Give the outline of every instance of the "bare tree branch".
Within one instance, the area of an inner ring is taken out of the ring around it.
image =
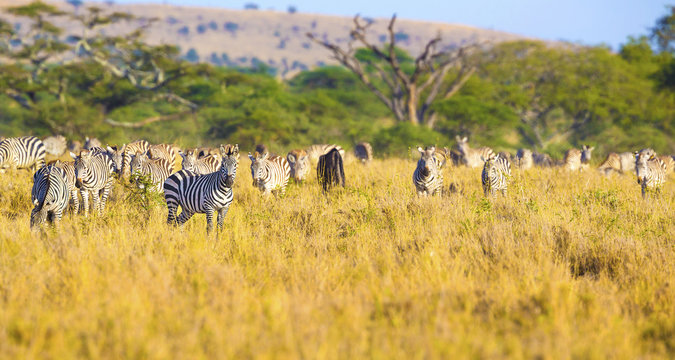
[[[150,117],[145,119],[141,121],[132,123],[120,122],[107,118],[104,121],[112,126],[128,128],[139,128],[147,125],[152,123],[164,121],[175,120],[187,115],[194,113],[190,110],[184,112],[167,115],[163,115]]]

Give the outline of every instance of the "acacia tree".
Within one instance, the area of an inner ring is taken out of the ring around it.
[[[422,53],[412,61],[408,70],[402,66],[400,50],[396,47],[397,37],[394,29],[396,14],[391,19],[388,26],[389,42],[381,47],[370,42],[367,38],[368,29],[373,22],[364,21],[357,15],[354,19],[349,41],[346,48],[341,47],[334,43],[318,38],[315,34],[306,33],[310,39],[331,51],[334,58],[354,73],[371,92],[390,109],[398,121],[407,121],[416,125],[424,125],[433,128],[437,119],[431,106],[438,98],[447,99],[456,94],[475,71],[475,67],[467,57],[478,44],[462,46],[450,51],[439,50],[438,46],[441,40],[440,34],[427,42]],[[354,46],[359,46],[368,50],[374,56],[363,56]],[[454,69],[455,76],[451,81],[447,81],[447,75]]]

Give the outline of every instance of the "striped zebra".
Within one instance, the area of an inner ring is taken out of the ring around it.
[[[301,182],[305,180],[310,170],[310,166],[309,159],[308,155],[305,150],[301,149],[295,149],[290,151],[287,155],[287,160],[290,166],[290,176],[297,182]]]
[[[180,152],[182,159],[182,169],[192,172],[196,174],[203,175],[216,172],[219,170],[222,163],[220,156],[208,155],[198,159],[196,150],[188,150],[184,153]]]
[[[168,162],[169,166],[170,173],[173,173],[176,167],[177,157],[177,153],[176,149],[173,145],[167,144],[156,144],[149,147],[147,154],[150,159],[164,159]]]
[[[653,149],[648,148],[635,152],[635,163],[637,178],[637,182],[641,185],[642,197],[644,198],[647,192],[651,190],[660,191],[661,185],[665,182],[666,174],[666,164],[660,159],[656,155]]]
[[[68,189],[70,196],[70,203],[72,207],[74,215],[78,214],[79,208],[79,198],[78,196],[79,190],[76,185],[76,178],[75,165],[74,161],[67,161],[63,162],[59,160],[56,161],[51,164],[65,171]]]
[[[58,157],[64,154],[66,150],[67,146],[67,142],[64,136],[60,135],[52,136],[47,137],[43,140],[42,140],[45,147],[46,153],[53,156]]]
[[[666,168],[666,175],[672,174],[675,170],[675,160],[672,156],[668,155],[662,155],[657,157],[665,164]]]
[[[124,157],[125,145],[122,145],[122,147],[112,146],[107,146],[106,151],[108,155],[111,159],[113,163],[114,169],[114,173],[118,175],[121,179],[122,173],[122,166]]]
[[[76,185],[80,188],[83,204],[85,217],[87,217],[89,212],[89,194],[92,193],[93,203],[93,208],[101,215],[104,209],[113,184],[113,175],[115,168],[111,158],[105,153],[82,150],[79,156],[71,155],[75,160]]]
[[[132,155],[138,152],[144,153],[148,151],[150,146],[148,141],[144,140],[137,140],[133,142],[122,146],[122,162],[121,167],[117,167],[119,173],[123,178],[127,178],[130,174],[130,164]]]
[[[11,168],[11,169],[30,168],[37,170],[45,166],[45,148],[43,142],[35,136],[26,136],[22,137],[8,138],[0,142],[0,172],[4,172],[4,169]]]
[[[507,190],[509,179],[511,175],[511,167],[508,159],[499,154],[496,156],[491,156],[490,158],[484,159],[484,166],[481,175],[482,186],[486,197],[493,194],[497,191],[501,191],[504,196]]]
[[[582,150],[574,148],[568,150],[565,154],[563,162],[564,167],[570,171],[583,170],[587,168],[591,158],[591,153],[594,149],[594,147],[590,147],[586,145],[582,145]]]
[[[222,162],[220,169],[216,172],[204,175],[199,175],[186,170],[182,170],[170,176],[164,183],[164,191],[168,209],[167,223],[171,225],[182,225],[196,213],[205,213],[207,220],[207,233],[213,229],[213,216],[217,211],[217,228],[222,229],[224,219],[233,200],[233,193],[232,188],[235,179],[238,162],[239,145],[220,147]],[[178,206],[182,209],[181,214],[176,218]]]
[[[148,153],[142,153],[138,152],[134,155],[132,155],[132,159],[130,164],[131,178],[147,176],[149,181],[155,185],[150,190],[152,191],[161,192],[163,188],[163,185],[167,178],[171,175],[173,168],[169,162],[169,161],[163,158],[157,159],[151,159],[148,157]],[[137,181],[138,186],[141,188],[144,186]]]
[[[606,175],[610,175],[613,172],[622,173],[626,173],[631,172],[635,170],[635,154],[628,152],[620,153],[618,154],[613,152],[609,153],[605,160],[599,165],[598,170]]]
[[[493,156],[493,150],[488,147],[471,148],[468,143],[468,138],[466,137],[461,138],[458,136],[456,136],[457,145],[462,155],[462,159],[464,164],[469,167],[474,168],[479,167],[483,165],[483,158],[487,159]]]
[[[311,162],[313,163],[317,162],[320,156],[324,155],[334,148],[336,148],[344,160],[345,155],[345,151],[340,145],[332,144],[316,144],[309,146],[306,150],[307,153]]]
[[[443,185],[443,179],[442,168],[445,162],[445,157],[439,157],[434,146],[430,146],[425,149],[418,147],[417,150],[421,153],[421,157],[418,161],[417,166],[413,174],[412,180],[417,192],[418,196],[422,195],[426,196],[430,194],[433,195],[441,193]]]
[[[531,169],[534,165],[534,161],[533,152],[528,149],[521,148],[517,151],[516,158],[516,166],[521,170],[526,170]]]
[[[90,150],[93,148],[100,148],[102,147],[102,143],[96,138],[91,138],[87,137],[86,136],[85,141],[83,148],[86,150]]]
[[[269,195],[272,191],[283,196],[290,177],[290,167],[288,162],[284,157],[276,156],[271,156],[267,153],[260,154],[256,152],[255,156],[249,153],[249,158],[251,161],[251,171],[253,182],[253,186],[257,187],[264,195]]]
[[[34,175],[33,179],[34,183],[31,193],[32,200],[34,207],[31,212],[30,223],[31,228],[35,228],[47,221],[56,224],[60,221],[63,213],[68,206],[69,196],[66,171],[54,165],[50,165],[40,168]]]
[[[355,146],[354,151],[355,157],[359,160],[364,164],[368,163],[372,160],[373,156],[373,152],[371,144],[367,142],[360,142]]]
[[[554,162],[550,155],[543,153],[533,152],[533,160],[535,165],[539,167],[552,167],[554,164]]]

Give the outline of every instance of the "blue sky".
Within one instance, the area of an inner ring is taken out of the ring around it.
[[[214,6],[237,9],[242,9],[246,3],[257,3],[261,9],[272,9],[284,11],[292,4],[301,12],[351,16],[357,13],[369,17],[388,17],[395,13],[401,18],[462,24],[503,31],[550,40],[565,40],[590,45],[607,44],[616,50],[620,44],[625,43],[628,36],[646,34],[657,18],[665,14],[668,2],[657,0],[510,0],[410,0],[406,1],[396,0],[385,1],[379,0],[340,0],[336,1],[306,0],[257,0],[235,1],[209,0],[115,0],[116,3],[154,2],[181,5]]]

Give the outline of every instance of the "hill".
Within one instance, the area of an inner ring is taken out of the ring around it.
[[[87,2],[84,6],[96,5],[110,11],[123,11],[134,15],[138,18],[126,28],[122,27],[112,30],[122,33],[144,23],[150,18],[158,18],[148,29],[146,40],[152,44],[174,44],[180,47],[182,53],[191,60],[234,66],[253,66],[262,63],[277,69],[285,77],[306,69],[325,64],[336,63],[329,56],[329,52],[309,40],[305,33],[312,32],[323,38],[346,44],[353,21],[352,17],[346,17],[265,10],[238,10],[219,8],[181,6],[158,4],[110,4]],[[427,41],[440,32],[442,38],[441,47],[447,48],[474,41],[500,42],[510,40],[523,39],[523,37],[509,33],[460,25],[399,19],[396,24],[397,38],[401,47],[414,55],[420,52]],[[389,19],[376,18],[366,20],[374,22],[371,26],[371,41],[383,43],[387,41],[387,27]],[[15,6],[31,2],[26,0],[0,0],[0,7]],[[73,10],[72,6],[63,1],[47,1],[69,11]],[[60,23],[72,33],[79,32],[71,25]]]

